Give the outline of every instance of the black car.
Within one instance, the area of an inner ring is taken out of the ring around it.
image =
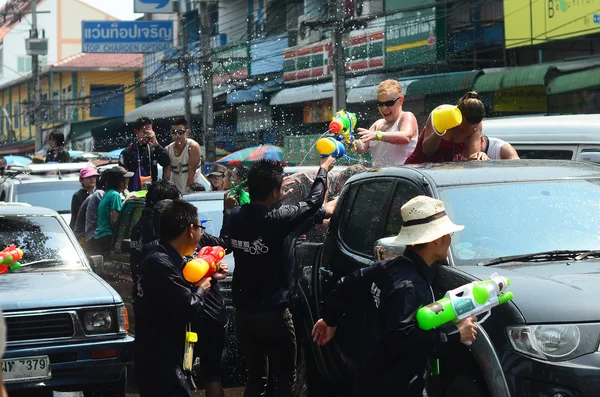
[[[332,342],[321,348],[312,343],[310,333],[324,298],[340,278],[362,267],[370,266],[374,260],[374,248],[397,256],[403,249],[386,245],[386,238],[397,235],[402,225],[400,207],[412,198],[422,194],[441,199],[452,221],[466,226],[464,230],[455,234],[448,255],[448,265],[441,265],[433,287],[437,300],[447,291],[473,281],[488,279],[495,272],[512,280],[513,301],[492,309],[491,317],[482,325],[477,339],[470,348],[460,343],[449,346],[449,354],[440,361],[440,376],[429,377],[428,396],[460,397],[501,396],[542,396],[565,397],[600,395],[600,314],[595,301],[600,285],[600,165],[570,161],[521,160],[437,164],[383,169],[353,177],[345,185],[324,244],[309,243],[298,246],[295,267],[301,278],[301,301],[296,303],[297,331],[302,349],[299,379],[307,382],[309,395],[331,396],[349,389],[361,358],[359,346],[368,326],[365,322],[366,313],[375,307],[370,301],[354,312],[346,315]]]

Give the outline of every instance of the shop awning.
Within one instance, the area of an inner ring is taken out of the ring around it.
[[[347,103],[359,103],[374,102],[377,100],[376,95],[376,91],[379,84],[383,81],[389,79],[397,79],[400,83],[402,88],[402,92],[406,93],[408,86],[416,79],[412,77],[398,79],[398,73],[389,73],[387,74],[382,74],[368,75],[363,77],[357,78],[357,82],[351,86],[347,94]]]
[[[550,95],[592,88],[600,87],[600,68],[594,68],[596,69],[591,69],[559,76],[551,81],[547,88],[547,94]]]
[[[499,72],[485,73],[480,75],[475,82],[474,89],[479,94],[492,92],[498,90],[502,88],[502,83],[506,72]]]
[[[477,71],[473,71],[449,73],[436,75],[419,77],[409,85],[406,94],[407,97],[418,97],[469,91],[473,88],[476,79],[482,72],[478,69]]]
[[[226,100],[227,104],[238,104],[256,102],[260,102],[264,100],[264,95],[266,92],[270,92],[281,89],[283,82],[282,78],[275,79],[260,83],[246,89],[238,89],[227,94],[227,98]]]
[[[123,123],[123,117],[116,117],[114,118],[102,118],[79,122],[72,122],[70,125],[70,140],[72,141],[84,139],[92,137],[92,129],[100,127],[109,123],[114,120],[118,120],[119,123]]]
[[[18,154],[33,153],[35,150],[35,140],[31,139],[16,142],[12,142],[0,145],[0,155]]]
[[[546,86],[546,77],[549,72],[553,70],[557,70],[556,66],[552,64],[539,64],[525,67],[513,68],[509,69],[505,74],[502,81],[502,88],[508,88],[532,86]]]
[[[315,101],[328,98],[333,98],[333,82],[328,82],[319,84],[293,87],[283,89],[271,97],[270,106],[287,105],[311,101]],[[347,96],[352,87],[356,85],[359,80],[356,78],[346,79],[346,84]]]

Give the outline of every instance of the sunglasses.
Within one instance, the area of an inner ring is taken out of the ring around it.
[[[395,103],[402,97],[397,97],[396,99],[382,102],[381,101],[377,101],[377,106],[380,107],[386,106],[387,107],[391,107],[395,105]]]
[[[204,226],[196,224],[192,224],[191,226],[195,229],[201,229],[199,230],[204,231],[206,228]]]
[[[186,130],[182,129],[175,129],[177,130],[172,130],[171,132],[172,134],[181,135],[185,134]]]

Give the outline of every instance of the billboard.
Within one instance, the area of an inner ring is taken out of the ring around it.
[[[504,12],[505,44],[506,48],[512,48],[540,44],[550,40],[562,39],[600,32],[600,5],[598,1],[590,0],[504,0]]]
[[[87,53],[152,53],[169,49],[173,46],[174,37],[174,33],[173,21],[82,21],[82,52]]]

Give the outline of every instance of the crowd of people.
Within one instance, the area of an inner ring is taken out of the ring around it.
[[[361,165],[348,166],[332,183],[331,172],[335,159],[323,156],[315,174],[300,173],[284,179],[283,166],[277,162],[262,160],[247,168],[216,165],[207,176],[212,190],[224,192],[224,219],[220,236],[209,235],[199,221],[196,207],[180,199],[183,194],[197,191],[201,172],[200,146],[189,135],[185,118],[176,120],[171,125],[172,143],[165,148],[158,143],[150,119],[142,118],[134,123],[135,141],[121,153],[118,165],[99,174],[92,166],[80,172],[81,189],[73,195],[71,226],[89,252],[98,253],[109,251],[126,194],[147,188],[144,215],[133,228],[130,260],[136,325],[135,373],[141,396],[191,396],[196,380],[183,358],[189,331],[199,335],[195,354],[200,358],[199,379],[204,385],[207,397],[222,397],[220,362],[224,346],[227,316],[218,281],[227,277],[228,268],[225,263],[217,274],[192,284],[183,277],[183,267],[202,247],[218,245],[233,253],[236,265],[232,286],[233,304],[236,310],[236,332],[247,363],[248,375],[245,397],[264,396],[270,378],[273,396],[292,396],[295,385],[297,344],[292,303],[297,292],[298,277],[292,266],[296,242],[309,238],[315,230],[325,230],[345,181],[351,176],[369,170]],[[406,203],[401,210],[403,225],[395,242],[408,247],[403,256],[383,262],[345,277],[326,300],[320,320],[315,325],[313,332],[315,342],[322,346],[333,338],[339,320],[351,307],[355,290],[375,285],[379,291],[378,320],[374,324],[373,348],[363,362],[353,396],[422,395],[427,359],[444,354],[448,341],[474,341],[478,330],[472,319],[434,331],[419,330],[413,315],[417,309],[434,301],[430,291],[433,274],[432,263],[445,259],[453,233],[463,229],[449,220],[440,201],[421,196]],[[516,151],[508,143],[483,135],[481,122],[484,116],[484,107],[480,97],[472,92],[465,94],[458,103],[463,122],[442,133],[434,128],[430,116],[421,133],[413,113],[402,111],[404,97],[398,81],[389,80],[381,83],[377,91],[377,105],[382,117],[368,129],[359,129],[356,151],[371,153],[375,168],[413,163],[518,158]],[[251,203],[243,205],[231,188],[243,184]],[[163,178],[159,181],[157,165],[163,166]]]

